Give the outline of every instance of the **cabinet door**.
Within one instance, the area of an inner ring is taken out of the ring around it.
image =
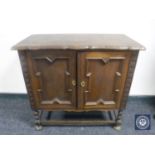
[[[28,52],[29,61],[29,65],[34,82],[33,81],[34,90],[37,97],[38,102],[37,103],[37,108],[44,108],[48,110],[55,109],[62,109],[75,108],[76,100],[76,95],[75,97],[76,91],[76,80],[75,82],[76,64],[75,66],[76,60],[75,53],[74,51],[48,50],[38,50],[36,51]]]
[[[120,52],[114,51],[99,51],[95,52],[83,52],[79,53],[78,58],[78,78],[79,82],[78,93],[79,98],[78,102],[79,108],[83,109],[106,109],[111,108],[115,109],[119,108],[121,102],[121,98],[123,93],[124,86],[127,74],[128,66],[130,58],[131,53],[127,51]]]

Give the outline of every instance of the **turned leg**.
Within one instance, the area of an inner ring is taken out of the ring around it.
[[[114,125],[114,129],[120,131],[122,128],[122,110],[119,110],[118,115],[116,119],[116,124]]]
[[[41,116],[41,112],[39,110],[35,110],[37,111],[34,111],[35,125],[35,129],[37,130],[41,130],[42,129],[40,117]]]

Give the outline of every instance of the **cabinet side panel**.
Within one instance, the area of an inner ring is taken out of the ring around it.
[[[36,105],[35,107],[36,103],[35,98],[33,92],[31,79],[28,67],[27,52],[23,51],[18,51],[18,53],[21,65],[22,70],[25,83],[29,99],[30,103],[32,109],[36,109]]]
[[[132,55],[130,60],[128,72],[127,77],[125,84],[124,93],[123,93],[121,108],[122,109],[126,107],[126,105],[129,93],[132,82],[133,77],[136,65],[139,52],[140,51],[134,51],[136,52],[132,52]]]

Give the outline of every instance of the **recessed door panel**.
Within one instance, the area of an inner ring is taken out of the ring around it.
[[[32,73],[34,77],[36,82],[36,86],[35,93],[37,93],[39,100],[38,107],[46,107],[54,109],[60,109],[75,108],[76,104],[76,95],[75,97],[76,91],[76,77],[75,72],[76,74],[75,67],[76,59],[74,51],[65,51],[65,52],[57,50],[41,50],[35,52],[29,53],[30,56],[32,60],[33,65],[33,73]]]
[[[84,53],[79,53],[79,61],[78,68],[79,86],[81,87],[78,87],[79,100],[78,106],[79,104],[79,108],[90,108],[94,109],[101,108],[118,108],[120,104],[121,100],[121,96],[124,88],[125,78],[126,78],[127,70],[124,68],[128,68],[128,64],[130,56],[130,52],[82,52]]]

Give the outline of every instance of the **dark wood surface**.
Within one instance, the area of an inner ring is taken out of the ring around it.
[[[135,41],[131,39],[125,35],[119,34],[50,34],[40,34],[36,35],[32,35],[29,37],[25,39],[13,47],[12,49],[19,50],[23,50],[27,49],[31,50],[44,49],[77,49],[75,50],[84,49],[108,49],[125,50],[129,49],[130,50],[143,50],[146,48],[145,47]]]
[[[82,87],[78,87],[78,94],[79,102],[78,104],[80,108],[87,109],[100,108],[98,109],[105,108],[119,108],[121,103],[121,97],[123,93],[125,81],[127,76],[128,66],[129,62],[132,52],[109,51],[107,52],[95,51],[93,52],[87,52],[79,53],[78,56],[79,63],[78,68],[78,77],[79,81],[84,82],[86,86]]]
[[[32,64],[32,69],[30,66],[29,70],[32,70],[32,79],[33,77],[35,84],[36,82],[36,88],[33,90],[37,93],[39,100],[38,108],[46,107],[62,109],[65,108],[75,108],[76,104],[76,87],[74,83],[76,82],[76,56],[74,51],[69,51],[66,53],[63,52],[58,50],[54,51],[55,50],[39,50],[41,51],[32,52],[28,52],[28,58]]]
[[[34,115],[36,119],[36,125],[40,127],[41,121],[41,111],[72,111],[76,112],[87,111],[108,111],[117,110],[116,118],[113,121],[117,124],[116,128],[120,129],[122,110],[125,107],[131,84],[137,60],[139,50],[145,48],[123,35],[47,35],[35,35],[18,44],[14,48],[18,50],[23,73],[32,109],[35,111]],[[66,122],[60,120],[60,122],[44,120],[42,124],[74,124],[74,121]],[[84,121],[80,124],[94,124],[94,122],[88,121]],[[107,123],[105,120],[105,122],[99,121],[98,124]],[[111,36],[114,40],[110,42]],[[85,50],[86,44],[89,45]],[[80,120],[75,123],[75,124],[80,122]]]
[[[125,101],[121,102],[124,95],[128,96],[128,92],[125,91],[127,87],[129,89],[132,81],[127,79],[132,77],[134,70],[130,70],[129,65],[132,59],[138,51],[130,52],[132,51],[100,50],[95,50],[91,51],[87,50],[82,52],[81,51],[77,52],[69,50],[67,53],[62,50],[50,49],[52,50],[38,50],[33,52],[29,50],[25,51],[19,51],[22,66],[25,77],[26,86],[31,97],[33,107],[37,109],[54,110],[70,110],[82,110],[115,109],[119,109]],[[128,84],[126,84],[128,80]]]

